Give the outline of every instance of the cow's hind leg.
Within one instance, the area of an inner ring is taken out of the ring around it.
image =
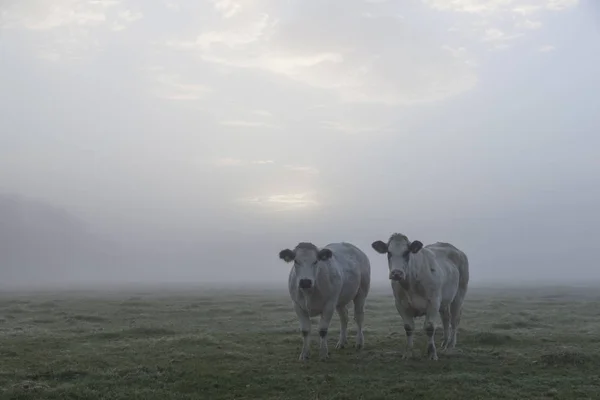
[[[347,337],[348,315],[348,311],[347,306],[337,306],[337,312],[339,316],[340,320],[340,333],[339,340],[336,346],[336,349],[341,349],[345,347],[347,343]]]
[[[364,336],[363,332],[364,320],[364,309],[366,301],[366,294],[363,290],[359,290],[353,301],[354,305],[354,318],[357,326],[356,343],[356,348],[361,350],[364,346]]]
[[[462,308],[463,302],[465,297],[466,291],[459,291],[450,306],[451,318],[451,327],[452,331],[450,339],[446,349],[452,349],[455,347],[457,339],[457,334],[461,318]]]
[[[436,316],[439,312],[440,306],[439,302],[431,302],[427,308],[424,325],[424,328],[428,338],[427,353],[429,360],[438,360],[437,352],[434,339],[435,335],[435,328],[434,321]]]
[[[446,349],[449,343],[451,334],[450,329],[450,317],[451,319],[450,311],[450,307],[451,306],[447,305],[441,309],[440,312],[443,325],[443,339],[441,347],[442,352]]]

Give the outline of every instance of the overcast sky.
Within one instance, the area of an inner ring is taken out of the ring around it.
[[[195,259],[195,267],[170,265],[169,273],[182,279],[285,280],[290,266],[277,259],[278,250],[306,240],[321,246],[334,241],[350,241],[360,246],[372,260],[374,281],[386,283],[386,259],[370,249],[370,243],[398,231],[423,242],[450,241],[470,256],[472,281],[539,279],[600,279],[596,253],[600,235],[600,5],[584,0],[93,0],[0,0],[0,192],[19,194],[56,204],[81,217],[99,232],[123,240],[182,243],[204,251],[211,262]]]

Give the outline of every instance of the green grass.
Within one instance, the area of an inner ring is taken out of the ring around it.
[[[405,339],[401,321],[394,307],[391,289],[373,291],[366,304],[365,350],[357,351],[352,347],[335,351],[340,320],[335,316],[330,329],[329,343],[331,359],[318,361],[317,330],[313,324],[312,358],[303,364],[298,359],[302,340],[287,293],[198,291],[151,293],[74,293],[0,294],[0,399],[11,399],[360,399],[599,399],[600,392],[600,290],[575,288],[494,290],[471,288],[465,304],[457,351],[451,354],[439,353],[440,361],[425,360],[425,335],[422,329],[422,318],[418,320],[414,360],[401,360]],[[351,318],[349,338],[353,345],[355,329]],[[441,333],[438,329],[436,344],[441,343]]]

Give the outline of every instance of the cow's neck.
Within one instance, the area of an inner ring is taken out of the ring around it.
[[[420,276],[424,275],[428,275],[429,270],[430,268],[430,264],[428,258],[424,256],[423,251],[412,255],[409,264],[409,269],[410,273],[415,279],[419,279]]]
[[[425,265],[418,259],[419,255],[412,255],[413,259],[410,260],[407,267],[405,279],[400,283],[402,288],[407,291],[411,290],[413,291],[419,287],[420,279],[423,272],[423,268],[429,268]]]
[[[403,290],[408,291],[409,291],[411,286],[410,285],[410,280],[408,279],[403,279],[399,281],[399,284]]]
[[[298,289],[298,302],[306,311],[310,311],[321,303],[323,298],[321,291],[315,286],[312,290],[308,290]]]

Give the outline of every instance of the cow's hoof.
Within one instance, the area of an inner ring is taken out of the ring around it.
[[[340,340],[336,345],[335,349],[344,349],[346,347],[347,343],[347,342],[345,339],[344,341]]]
[[[302,352],[299,357],[299,361],[305,361],[309,359],[310,357],[310,353],[308,352]]]
[[[356,349],[360,350],[360,349],[364,348],[364,338],[361,333],[356,339],[356,343],[355,345]]]
[[[408,360],[413,358],[413,356],[412,352],[406,352],[400,357],[404,360]]]
[[[429,352],[428,353],[428,359],[430,360],[437,361],[438,359],[437,351],[431,351]]]
[[[319,355],[321,360],[327,360],[329,357],[329,351],[327,350],[322,350]]]

